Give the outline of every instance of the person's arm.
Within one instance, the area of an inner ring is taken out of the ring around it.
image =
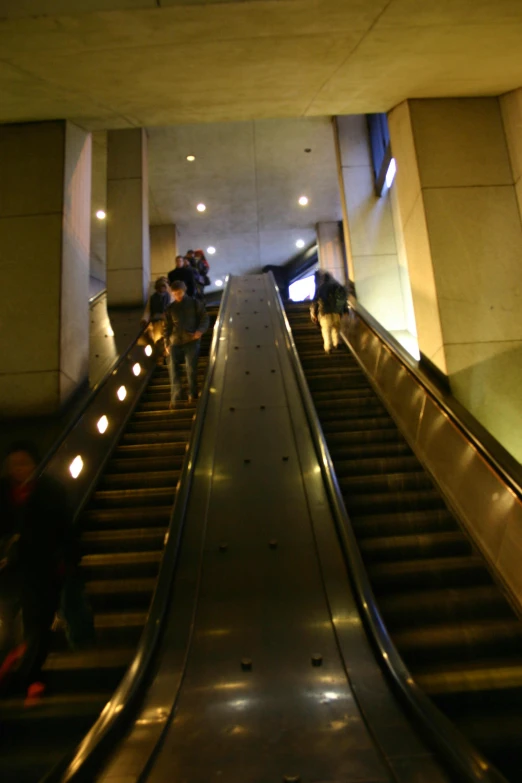
[[[195,333],[194,334],[194,339],[200,339],[204,332],[208,329],[209,323],[209,317],[203,302],[197,301],[197,307],[198,325]]]

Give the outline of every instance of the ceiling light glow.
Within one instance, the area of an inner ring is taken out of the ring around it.
[[[196,208],[198,212],[204,212],[206,209],[206,205],[203,203],[199,203]]]
[[[296,244],[296,247],[300,249],[304,247],[305,245],[305,243],[303,239],[298,239],[295,244]]]
[[[97,424],[97,428],[101,435],[102,434],[107,430],[109,422],[107,417],[108,416],[104,415],[98,420]]]
[[[127,391],[125,386],[121,386],[117,391],[117,396],[120,401],[124,400],[127,394]]]
[[[100,220],[104,220],[106,217],[106,213],[105,211],[100,209],[96,213],[96,217]]]
[[[218,278],[215,282],[215,285],[218,287],[222,287],[223,285],[223,280],[219,279]]]
[[[80,455],[77,455],[71,463],[69,467],[70,474],[75,480],[79,475],[83,468],[83,461]]]
[[[299,205],[304,206],[306,206],[307,205],[309,200],[308,199],[307,197],[303,195],[298,200]]]
[[[207,247],[207,253],[211,255],[212,255],[216,253],[216,249],[214,246],[211,246]]]
[[[195,156],[191,154],[188,154],[186,158],[187,161],[191,162],[195,161]]]

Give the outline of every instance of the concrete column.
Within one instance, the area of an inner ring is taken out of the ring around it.
[[[5,416],[53,413],[58,410],[80,383],[87,378],[89,341],[88,294],[90,231],[91,169],[91,136],[68,121],[0,125],[0,287],[3,292],[0,332],[0,413]]]
[[[344,222],[345,242],[350,250],[354,281],[358,300],[388,331],[397,332],[409,329],[415,333],[414,320],[407,318],[405,304],[408,300],[409,284],[407,268],[401,268],[395,236],[391,205],[391,195],[387,187],[380,198],[375,193],[373,167],[367,122],[365,115],[335,117],[336,133],[345,218]]]
[[[126,129],[108,132],[107,177],[107,290],[109,306],[142,306],[147,298],[150,278],[150,249],[148,207],[147,144],[145,129]]]
[[[151,269],[151,281],[165,275],[174,268],[177,251],[177,232],[175,224],[168,224],[166,225],[154,225],[150,226],[150,247]]]
[[[330,273],[335,279],[344,284],[346,281],[346,266],[344,258],[341,231],[338,222],[333,221],[331,222],[321,222],[316,225],[316,231],[318,247],[319,263],[321,269]]]
[[[522,458],[522,436],[520,431],[522,367],[522,285],[520,281],[522,250],[522,228],[499,102],[496,98],[412,100],[399,105],[389,115],[392,152],[397,162],[397,193],[400,218],[410,274],[420,350],[441,370],[448,375],[453,393],[511,452]]]

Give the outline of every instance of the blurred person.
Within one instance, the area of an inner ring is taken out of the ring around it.
[[[171,398],[170,409],[174,408],[181,395],[182,383],[181,366],[185,364],[188,387],[188,402],[196,401],[198,395],[197,382],[197,365],[199,356],[201,337],[208,327],[209,319],[203,301],[188,296],[184,282],[176,280],[171,284],[171,289],[174,300],[166,311],[165,330],[165,351],[170,353],[171,358],[169,366],[171,389]]]
[[[10,447],[6,456],[3,475],[0,480],[0,539],[2,546],[0,585],[4,615],[1,622],[6,629],[12,628],[17,614],[21,611],[23,626],[23,642],[10,648],[6,639],[3,661],[0,666],[0,686],[10,681],[10,674],[16,683],[27,691],[26,703],[39,698],[45,691],[42,668],[48,653],[52,624],[59,605],[61,589],[68,571],[73,565],[77,554],[72,533],[72,521],[65,491],[61,484],[47,475],[35,476],[40,457],[32,443],[18,442]]]
[[[203,296],[204,291],[204,287],[210,285],[210,280],[208,276],[208,272],[210,268],[209,264],[204,254],[203,250],[199,249],[194,252],[194,264],[198,280],[201,296]]]
[[[176,281],[180,281],[184,283],[186,287],[186,292],[189,297],[194,297],[196,293],[196,284],[194,270],[190,267],[185,266],[185,258],[179,254],[176,258],[176,267],[168,273],[168,278],[169,286],[172,286],[172,283]]]
[[[347,293],[345,287],[340,284],[327,272],[317,272],[316,277],[316,291],[310,309],[311,318],[314,323],[320,323],[325,353],[329,354],[333,348],[337,348],[339,344],[339,336],[342,314],[347,311]]]
[[[147,326],[155,345],[161,345],[164,328],[165,312],[172,300],[167,277],[161,277],[156,280],[154,285],[155,291],[151,296],[141,322],[143,326]]]

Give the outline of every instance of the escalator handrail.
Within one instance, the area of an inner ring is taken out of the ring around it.
[[[74,415],[46,452],[39,464],[35,474],[35,478],[39,477],[44,471],[53,457],[67,437],[76,426],[96,396],[118,369],[132,351],[148,327],[140,325],[139,331],[124,351],[113,362],[102,377],[89,391]],[[100,296],[107,292],[103,291],[98,295]],[[94,300],[91,304],[96,304]]]
[[[432,744],[452,770],[466,783],[508,783],[502,774],[487,761],[438,709],[415,682],[390,637],[379,610],[340,489],[324,435],[297,351],[288,319],[277,286],[272,278],[276,293],[276,306],[284,323],[286,340],[314,442],[335,520],[342,549],[365,626],[377,652],[378,661],[391,679],[397,692],[424,729]]]
[[[224,290],[220,310],[214,327],[205,382],[199,400],[189,447],[184,461],[174,505],[170,519],[157,582],[145,625],[137,647],[135,655],[124,676],[110,700],[73,755],[66,758],[45,778],[43,783],[70,783],[84,778],[85,772],[99,765],[106,752],[108,743],[126,723],[133,708],[144,689],[149,668],[156,650],[167,611],[171,586],[177,565],[185,517],[194,471],[217,355],[219,336],[223,323],[230,286],[230,277]]]
[[[464,435],[482,455],[491,466],[501,477],[503,482],[509,486],[522,501],[522,470],[520,464],[494,436],[451,394],[434,381],[423,367],[423,362],[413,358],[406,350],[355,298],[350,296],[349,301],[350,307],[370,330],[374,332],[378,339],[387,346],[406,369],[435,401]]]

